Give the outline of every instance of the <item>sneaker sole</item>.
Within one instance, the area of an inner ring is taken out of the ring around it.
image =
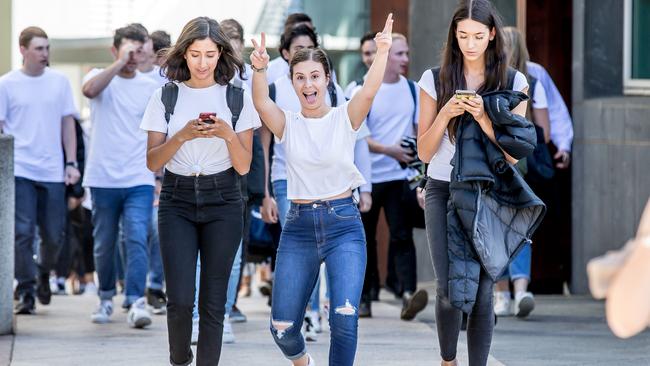
[[[402,311],[401,318],[403,320],[410,320],[414,319],[417,314],[418,313],[425,308],[428,302],[428,296],[427,292],[423,290],[418,290],[413,296],[410,300],[407,307]]]
[[[23,308],[22,309],[14,311],[14,314],[17,315],[34,315],[35,313],[35,309],[31,309]]]
[[[247,321],[247,318],[245,317],[232,317],[231,315],[230,319],[231,323],[243,323]]]
[[[143,318],[135,321],[136,322],[132,324],[132,327],[135,328],[140,329],[150,325],[152,323],[151,319],[147,318]]]
[[[527,298],[524,298],[520,301],[518,310],[516,316],[520,318],[524,318],[528,316],[533,310],[535,306],[535,303],[533,299],[529,297],[525,297]]]
[[[109,323],[109,319],[104,319],[92,317],[91,318],[92,323],[99,324],[105,324]]]

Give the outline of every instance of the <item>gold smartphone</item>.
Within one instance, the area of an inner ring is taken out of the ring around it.
[[[472,90],[456,90],[455,93],[455,97],[458,99],[468,99],[476,97],[476,91]]]

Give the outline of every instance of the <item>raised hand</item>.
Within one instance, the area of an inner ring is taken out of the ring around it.
[[[265,45],[265,34],[263,31],[261,34],[261,42],[259,45],[255,39],[251,39],[253,46],[253,51],[250,56],[251,65],[257,69],[262,69],[266,68],[269,62],[270,58],[266,50]]]
[[[393,13],[390,13],[386,20],[385,26],[382,32],[377,33],[374,39],[377,48],[377,52],[388,52],[392,44]]]
[[[135,57],[135,54],[139,47],[139,46],[130,40],[127,39],[123,41],[123,42],[119,48],[118,54],[118,58],[124,63],[128,63],[131,58]]]

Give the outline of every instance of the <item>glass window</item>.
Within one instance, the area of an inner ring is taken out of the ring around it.
[[[625,11],[624,32],[625,36],[624,43],[624,88],[626,94],[639,94],[650,95],[650,46],[650,16],[650,0],[625,0]]]

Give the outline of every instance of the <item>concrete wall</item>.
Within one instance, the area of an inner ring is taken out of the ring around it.
[[[643,208],[650,195],[650,97],[624,96],[622,92],[622,47],[623,2],[611,0],[574,0],[573,103],[575,136],[574,140],[572,177],[573,181],[573,215],[572,291],[578,293],[588,293],[585,267],[588,260],[609,250],[621,247],[627,239],[633,237]]]
[[[1,75],[11,70],[11,64],[12,60],[11,56],[12,46],[12,0],[0,0],[0,75]]]
[[[14,269],[14,220],[15,200],[13,164],[13,137],[8,135],[0,134],[0,335],[12,333],[14,324],[13,319],[13,291]]]

